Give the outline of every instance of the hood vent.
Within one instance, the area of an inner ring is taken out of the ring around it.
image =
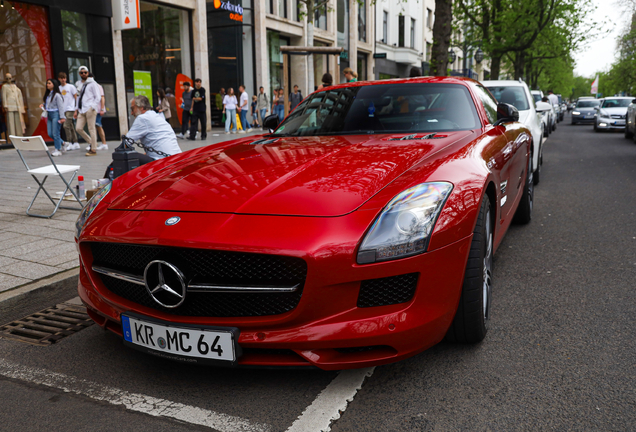
[[[259,145],[270,144],[275,142],[279,140],[281,138],[273,138],[271,139],[261,139],[250,143],[247,145]]]
[[[398,138],[390,138],[389,141],[410,140],[421,140],[434,139],[438,139],[447,137],[447,135],[439,135],[438,137],[436,133],[430,133],[432,134],[425,135],[419,138],[417,138],[417,134],[406,135],[406,136]]]

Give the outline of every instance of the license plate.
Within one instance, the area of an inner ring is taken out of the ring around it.
[[[237,351],[236,347],[239,331],[234,328],[211,328],[196,326],[180,325],[176,326],[157,321],[122,315],[122,326],[125,344],[154,355],[171,359],[191,363],[235,363]]]

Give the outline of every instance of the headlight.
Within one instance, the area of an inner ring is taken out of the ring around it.
[[[364,264],[401,258],[424,252],[428,246],[428,242],[438,216],[448,196],[453,188],[452,184],[444,182],[433,182],[431,183],[424,183],[405,190],[392,199],[383,210],[365,237],[363,241],[357,256],[357,264]]]
[[[80,235],[85,224],[88,219],[103,198],[107,195],[111,188],[112,182],[106,185],[94,195],[91,198],[84,207],[81,212],[77,220],[75,225],[76,229],[76,234],[75,232],[76,239],[79,239]]]
[[[581,113],[577,111],[573,111],[572,114],[575,115],[580,115]]]
[[[610,117],[608,113],[605,111],[601,110],[600,113],[601,117],[609,118]]]

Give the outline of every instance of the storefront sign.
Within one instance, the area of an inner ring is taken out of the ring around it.
[[[152,90],[152,85],[151,72],[145,71],[133,71],[134,88],[134,92],[135,96],[142,95],[146,96],[152,104],[153,97]]]
[[[139,0],[112,0],[113,24],[113,29],[118,30],[137,29],[141,27],[140,22]]]
[[[241,22],[243,22],[243,10],[242,6],[233,4],[228,1],[214,0],[214,5],[215,9],[221,9],[229,11],[230,13],[229,15],[230,19]]]

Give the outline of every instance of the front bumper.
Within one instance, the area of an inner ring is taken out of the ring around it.
[[[99,325],[122,336],[121,313],[131,312],[176,324],[197,324],[209,326],[236,327],[241,331],[238,342],[244,353],[237,365],[281,366],[314,366],[327,370],[365,367],[394,362],[416,354],[438,343],[444,336],[454,317],[461,291],[464,271],[472,237],[466,237],[454,243],[420,255],[388,262],[365,265],[355,264],[355,248],[364,230],[352,227],[366,227],[373,216],[357,212],[338,218],[307,218],[181,213],[182,222],[167,228],[163,222],[175,212],[118,212],[108,211],[101,219],[108,219],[111,212],[118,215],[111,220],[102,221],[80,245],[81,263],[79,293],[91,316]],[[222,318],[182,316],[143,306],[118,296],[107,289],[99,275],[92,270],[92,255],[86,240],[229,250],[300,257],[307,262],[307,276],[300,302],[293,310],[279,315]],[[419,276],[414,296],[404,303],[372,307],[356,307],[362,281],[399,275],[418,272]]]
[[[608,118],[600,117],[596,122],[596,128],[602,130],[621,130],[625,129],[626,125],[626,119],[620,119]]]
[[[593,124],[597,120],[596,119],[593,114],[591,115],[587,114],[589,115],[584,114],[576,115],[572,114],[571,119],[573,123],[582,123]]]

